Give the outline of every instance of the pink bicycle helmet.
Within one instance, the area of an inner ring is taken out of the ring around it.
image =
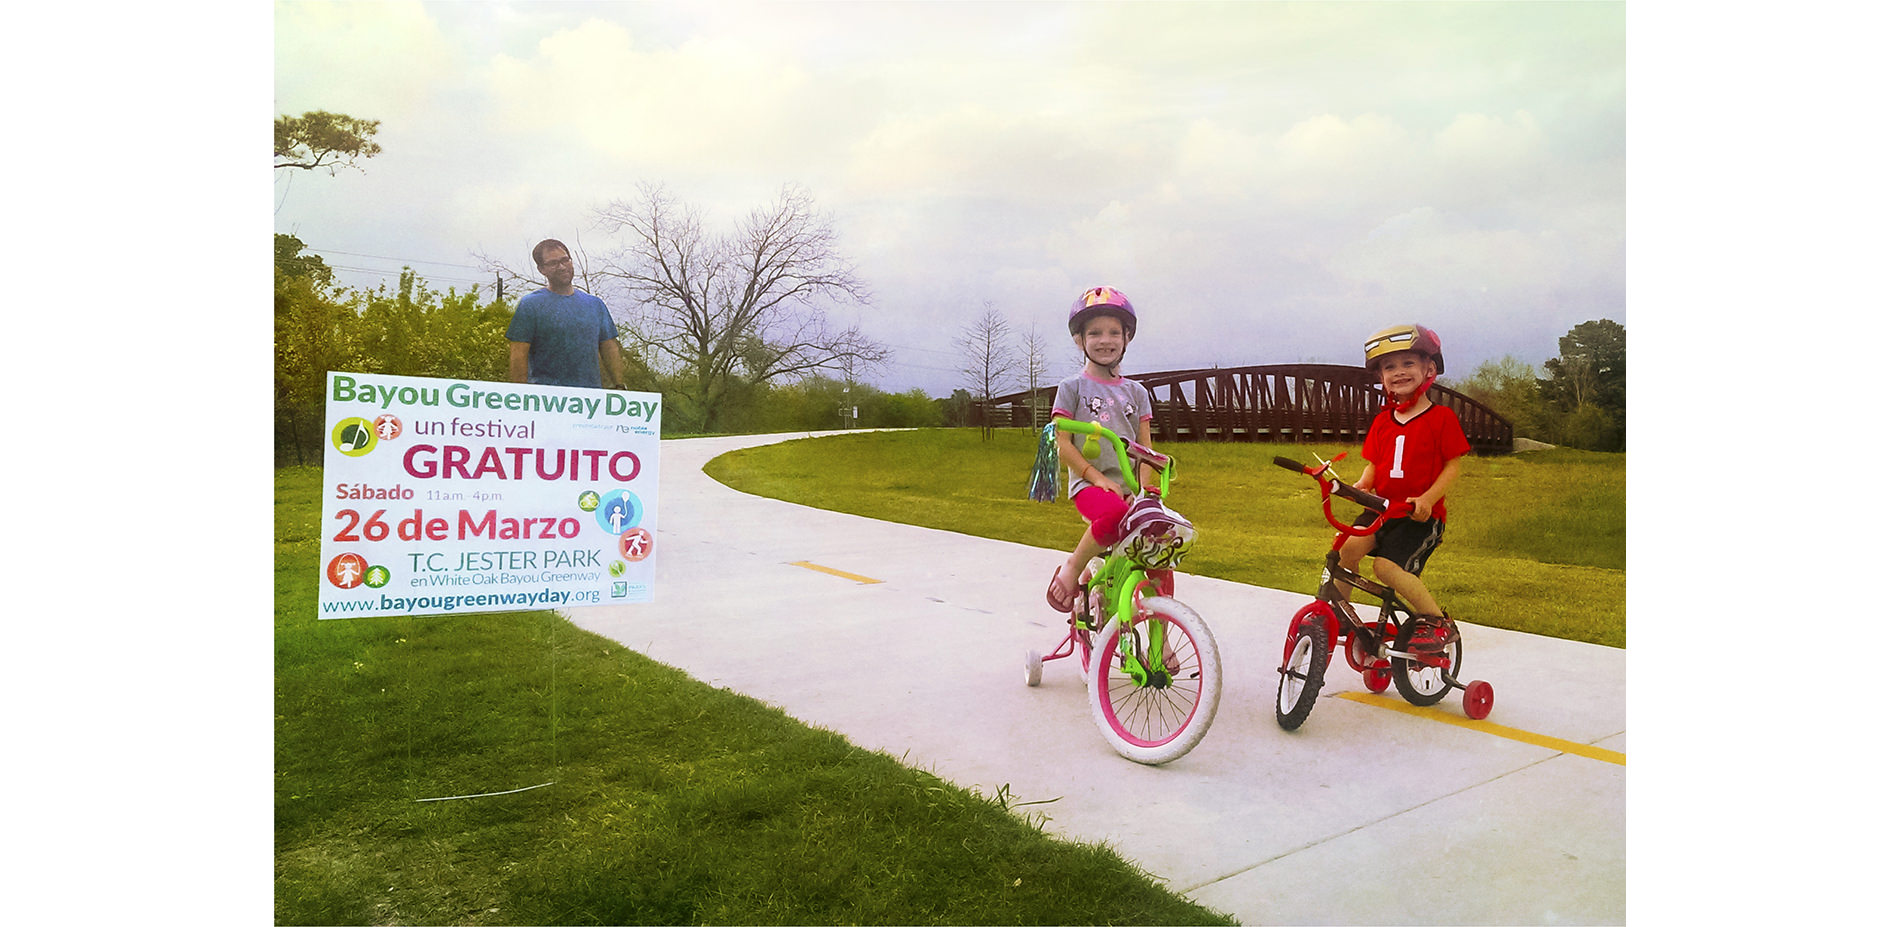
[[[1136,318],[1132,303],[1125,294],[1112,287],[1102,286],[1089,289],[1073,302],[1069,315],[1069,329],[1072,335],[1080,334],[1087,322],[1097,316],[1107,314],[1115,315],[1122,321],[1128,340],[1132,341],[1136,327]]]

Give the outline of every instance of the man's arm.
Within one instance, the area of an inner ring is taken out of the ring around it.
[[[598,345],[602,367],[607,376],[606,387],[614,389],[623,388],[622,371],[622,355],[618,340],[602,340]]]
[[[528,372],[528,361],[529,343],[509,341],[508,376],[511,382],[523,383],[527,382]]]

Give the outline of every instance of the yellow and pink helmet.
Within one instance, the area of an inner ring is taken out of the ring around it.
[[[1132,303],[1124,293],[1112,287],[1100,286],[1089,289],[1074,301],[1069,313],[1069,329],[1072,335],[1080,334],[1083,328],[1090,319],[1100,315],[1114,315],[1122,321],[1127,340],[1132,340],[1136,327],[1136,318]]]
[[[1395,326],[1383,329],[1369,337],[1365,343],[1365,361],[1367,369],[1376,371],[1378,358],[1403,351],[1414,351],[1429,357],[1435,365],[1434,375],[1442,375],[1446,369],[1440,338],[1430,329],[1416,323]]]

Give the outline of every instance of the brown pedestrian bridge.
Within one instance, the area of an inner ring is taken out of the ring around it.
[[[1283,364],[1167,371],[1129,375],[1148,389],[1153,406],[1152,437],[1157,443],[1175,441],[1223,441],[1360,444],[1384,397],[1363,367],[1328,364]],[[1513,425],[1477,400],[1436,383],[1430,390],[1431,400],[1451,408],[1458,416],[1475,453],[1508,455],[1513,449]],[[1001,396],[991,401],[982,419],[993,427],[1033,427],[1046,421],[1055,386]]]

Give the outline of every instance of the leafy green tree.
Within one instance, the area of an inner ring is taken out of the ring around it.
[[[321,459],[313,456],[321,446],[327,371],[360,368],[360,319],[340,299],[340,293],[331,285],[332,273],[319,256],[302,254],[305,245],[294,236],[279,233],[275,236],[274,337],[274,427],[279,459],[305,465]]]
[[[1555,442],[1566,446],[1593,450],[1616,451],[1623,449],[1624,437],[1621,428],[1608,411],[1592,403],[1586,403],[1574,410],[1568,410],[1557,419]]]
[[[1546,361],[1544,367],[1549,376],[1541,385],[1545,395],[1566,415],[1581,416],[1590,424],[1587,428],[1581,423],[1568,430],[1572,435],[1593,435],[1589,443],[1571,445],[1595,450],[1622,450],[1625,443],[1626,330],[1613,320],[1602,319],[1578,324],[1559,340],[1559,356]],[[1590,409],[1598,410],[1602,416],[1600,424],[1596,413],[1585,413]]]
[[[274,235],[274,262],[277,280],[281,281],[287,278],[308,278],[319,290],[333,287],[333,272],[319,255],[302,253],[307,246],[294,235],[278,233]]]
[[[1572,409],[1591,403],[1610,410],[1622,410],[1626,364],[1626,333],[1622,325],[1606,319],[1578,324],[1559,340],[1559,356],[1545,361],[1544,368],[1549,377],[1545,391],[1553,399]]]
[[[825,430],[856,427],[868,428],[936,427],[941,415],[936,403],[919,388],[895,396],[863,383],[853,383],[823,376],[811,376],[789,383],[772,385],[764,401],[758,404],[744,423],[747,431]]]
[[[822,376],[812,376],[804,379],[784,390],[793,405],[799,412],[794,427],[813,430],[848,428],[860,425],[862,409],[859,418],[852,418],[852,408],[869,402],[877,394],[875,389],[861,385],[854,389],[844,381]]]
[[[963,427],[970,424],[972,418],[970,411],[975,399],[968,390],[958,388],[953,391],[950,397],[936,400],[939,407],[942,425],[949,427]]]
[[[1450,385],[1511,421],[1517,436],[1590,450],[1621,451],[1625,446],[1625,408],[1626,334],[1623,326],[1608,319],[1578,324],[1559,340],[1559,356],[1543,363],[1543,376],[1524,362],[1510,356],[1481,363],[1470,376]]]
[[[1549,402],[1543,394],[1535,368],[1511,355],[1498,359],[1488,360],[1478,365],[1469,376],[1455,382],[1447,381],[1447,385],[1475,399],[1511,423],[1515,434],[1520,437],[1553,443],[1552,422],[1553,418]]]
[[[513,314],[503,302],[480,303],[479,286],[458,293],[453,287],[444,293],[435,292],[410,269],[404,267],[395,290],[385,287],[355,293],[351,306],[363,318],[365,371],[399,375],[491,381],[506,380],[506,328]]]
[[[935,427],[941,424],[941,412],[936,401],[920,388],[914,388],[905,392],[896,394],[880,394],[876,402],[870,406],[873,414],[863,423],[865,427],[881,427],[904,428]]]
[[[329,371],[374,373],[482,381],[505,381],[507,361],[505,332],[512,315],[510,307],[499,301],[481,302],[480,289],[436,291],[407,267],[394,290],[382,285],[373,290],[350,290],[331,285],[332,271],[292,235],[276,235],[275,405],[278,460],[302,464],[320,461]],[[643,364],[635,370],[651,378]]]
[[[332,176],[339,166],[356,166],[357,159],[367,159],[381,153],[381,146],[372,140],[379,128],[381,122],[322,111],[310,111],[298,117],[279,116],[274,125],[274,169],[313,170],[324,167]]]

